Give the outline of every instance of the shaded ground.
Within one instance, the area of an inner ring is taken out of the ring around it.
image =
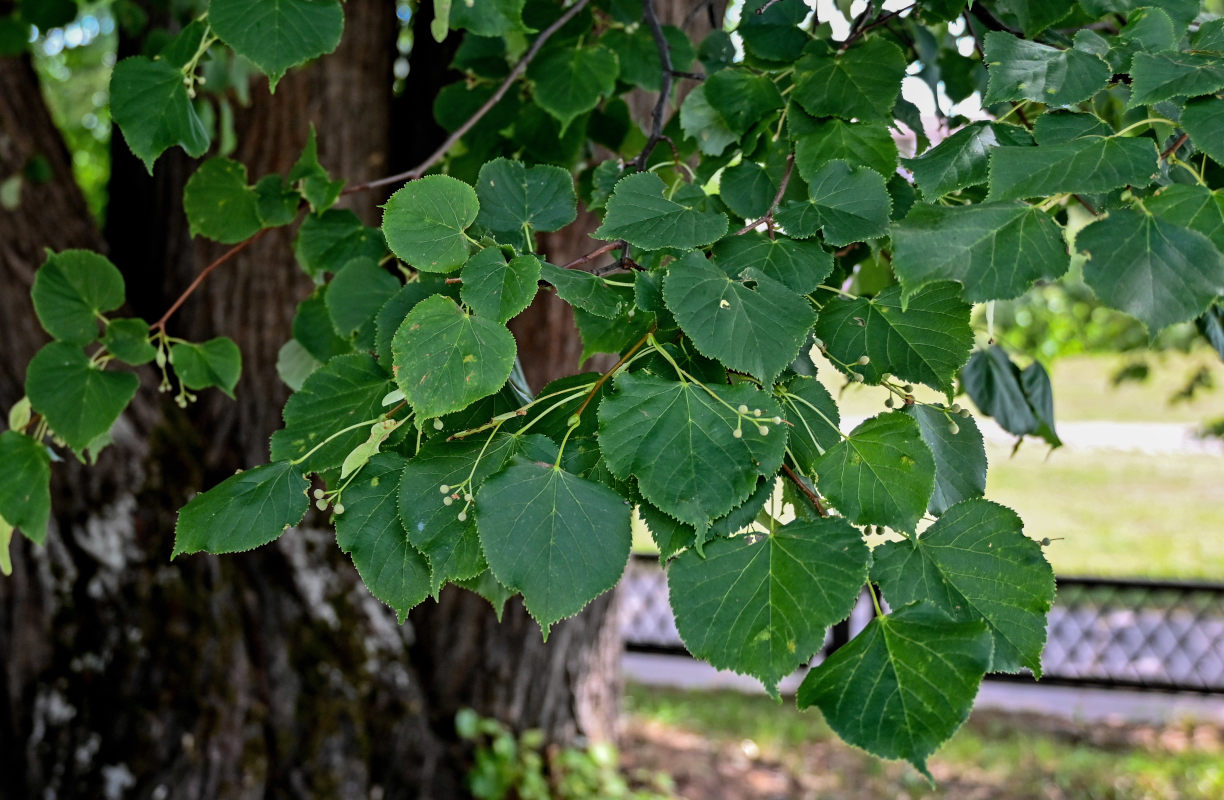
[[[881,798],[948,798],[958,800],[1215,800],[1224,795],[1224,728],[1206,724],[1139,725],[1079,724],[1033,715],[980,712],[929,763],[938,785],[934,790],[909,765],[879,761],[836,740],[816,713],[800,713],[762,698],[745,698],[715,693],[671,693],[633,688],[621,746],[622,765],[628,772],[667,773],[674,781],[677,795],[692,800],[767,800],[782,799],[877,800]]]

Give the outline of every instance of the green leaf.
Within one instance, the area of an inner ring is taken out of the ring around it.
[[[884,236],[890,223],[891,201],[883,177],[867,167],[851,167],[846,161],[831,161],[816,172],[808,182],[809,197],[808,201],[791,201],[781,206],[775,218],[788,234],[797,238],[808,238],[823,228],[824,239],[835,247]]]
[[[295,339],[290,339],[279,349],[276,365],[277,374],[286,385],[294,392],[300,390],[305,380],[319,368],[323,365]]]
[[[300,189],[302,196],[308,203],[316,216],[322,215],[331,208],[338,198],[344,185],[344,180],[332,181],[328,172],[319,162],[316,131],[313,122],[310,126],[307,141],[301,154],[288,174],[288,183],[296,186]]]
[[[517,256],[508,263],[498,248],[487,248],[474,255],[463,268],[461,273],[462,283],[461,295],[463,302],[477,314],[504,323],[527,308],[536,295],[541,272],[541,263],[536,257],[529,255]]]
[[[94,341],[98,334],[98,316],[103,312],[117,308],[124,303],[125,287],[121,272],[108,260],[99,254],[84,250],[67,250],[57,254],[50,254],[36,273],[31,291],[31,296],[36,313],[44,329],[57,339],[71,343],[84,345]]]
[[[300,522],[309,505],[307,494],[309,485],[297,467],[286,461],[277,461],[234,474],[211,489],[196,496],[179,511],[175,532],[175,543],[171,557],[203,551],[218,554],[251,550],[279,538],[288,528]]]
[[[1073,4],[1062,0],[1004,0],[999,4],[1002,10],[1015,17],[1026,37],[1034,37],[1052,25],[1067,17],[1073,8]]]
[[[454,299],[459,298],[459,287],[454,284],[446,284],[440,276],[434,276],[419,273],[416,280],[401,287],[379,310],[375,318],[376,337],[374,349],[380,365],[390,372],[394,363],[392,349],[394,334],[409,312],[421,301],[434,294],[443,294]]]
[[[612,29],[600,38],[600,42],[617,53],[619,61],[619,80],[652,92],[658,92],[661,88],[662,67],[657,46],[649,27],[639,24],[631,33],[624,29]],[[696,56],[688,36],[679,28],[665,24],[662,29],[669,48],[672,69],[686,72]],[[634,17],[640,16],[640,9]]]
[[[746,0],[736,32],[742,38],[745,50],[757,58],[770,61],[793,62],[800,54],[804,46],[809,40],[808,34],[798,27],[811,10],[802,0],[782,0],[771,4],[764,0]]]
[[[1161,7],[1173,18],[1184,24],[1194,19],[1200,10],[1201,0],[1079,0],[1079,5],[1095,19],[1110,13],[1125,15],[1141,7]]]
[[[927,283],[943,280],[955,280],[963,284],[965,299],[970,302],[1012,298],[1021,294],[1038,279],[1060,277],[1069,267],[1069,258],[1061,230],[1049,215],[1032,206],[1017,202],[948,207],[918,204],[903,221],[894,225],[892,235],[894,250],[893,268],[903,287],[903,296],[910,296]]]
[[[1041,674],[1041,652],[1046,639],[1046,619],[1055,595],[1054,573],[1037,542],[1023,534],[1021,519],[1010,509],[982,499],[970,499],[949,508],[937,522],[913,540],[885,543],[874,551],[873,579],[877,581],[892,605],[927,602],[957,620],[982,620],[989,626],[994,642],[991,671],[1016,672],[1026,666],[1039,678]]]
[[[346,209],[330,209],[320,214],[307,215],[299,228],[294,244],[294,254],[299,264],[307,274],[318,281],[325,272],[337,272],[352,260],[359,258],[370,258],[379,262],[388,251],[380,230],[363,226],[360,220],[353,212]]]
[[[259,199],[255,192],[247,183],[247,171],[244,165],[226,158],[214,158],[203,162],[186,184],[183,195],[183,204],[192,236],[202,236],[223,243],[232,244],[247,239],[263,227],[259,212]]]
[[[815,476],[816,472],[814,466],[818,458],[842,439],[839,410],[833,398],[819,380],[805,376],[795,376],[779,396],[789,428],[788,447],[799,470],[808,476]]]
[[[1023,40],[1004,32],[992,31],[985,35],[985,60],[988,67],[989,81],[984,103],[1026,100],[1051,106],[1069,106],[1088,99],[1106,86],[1112,74],[1109,65],[1100,57],[1077,48],[1062,50],[1038,42]]]
[[[108,432],[137,391],[140,382],[134,374],[106,371],[93,363],[77,345],[61,342],[54,342],[42,348],[31,360],[27,368],[25,390],[35,411],[43,415],[51,428],[70,448],[79,453],[83,451],[97,438]]]
[[[1199,232],[1211,240],[1218,250],[1224,253],[1224,191],[1212,191],[1205,186],[1184,184],[1172,184],[1160,190],[1158,194],[1144,200],[1144,206],[1151,213],[1164,220]]]
[[[555,287],[558,296],[573,306],[598,316],[610,318],[617,317],[627,309],[628,301],[624,294],[616,291],[601,279],[589,273],[574,269],[566,269],[545,263],[541,267],[541,279]]]
[[[756,162],[746,161],[724,171],[719,180],[719,196],[731,211],[746,219],[754,219],[764,215],[768,209],[777,189],[766,170]]]
[[[995,419],[1003,429],[1018,436],[1034,432],[1039,424],[1020,385],[1020,372],[1000,346],[993,345],[989,348],[974,353],[962,372],[962,382],[965,390],[974,403],[983,413]]]
[[[603,240],[623,239],[636,246],[649,250],[664,248],[686,249],[708,245],[718,240],[726,233],[729,223],[727,217],[720,212],[699,210],[697,204],[705,199],[704,193],[687,200],[669,198],[662,180],[652,172],[630,174],[618,182],[606,206],[607,212],[603,223],[593,236]]]
[[[476,191],[463,182],[445,175],[431,175],[408,183],[391,197],[385,206],[382,230],[390,249],[401,259],[417,269],[430,272],[448,272],[458,268],[467,260],[469,249],[464,231],[477,218],[479,207]]]
[[[1219,164],[1224,166],[1224,136],[1220,136],[1224,128],[1224,100],[1216,97],[1198,98],[1187,103],[1180,117],[1180,125],[1190,136],[1194,146],[1209,156]]]
[[[524,0],[459,0],[450,3],[449,19],[451,28],[464,29],[481,36],[503,36],[508,33],[528,31],[522,20]],[[441,28],[445,32],[445,24]]]
[[[624,314],[611,318],[593,315],[578,308],[573,309],[574,319],[583,343],[583,349],[579,359],[579,364],[598,353],[620,354],[635,344],[647,334],[656,323],[655,313],[644,312],[636,307],[631,307]]]
[[[960,501],[983,496],[986,488],[987,460],[982,436],[973,417],[960,418],[925,404],[916,404],[907,409],[919,425],[921,438],[931,451],[935,465],[935,487],[928,508],[932,514],[939,515]]]
[[[1029,147],[998,147],[991,154],[989,169],[990,190],[987,201],[1002,201],[1066,193],[1084,193],[1105,192],[1128,185],[1138,188],[1148,185],[1158,171],[1156,146],[1153,140],[1146,138],[1112,138],[1080,138],[1064,144]]]
[[[831,161],[842,160],[853,166],[865,166],[882,175],[891,175],[896,171],[898,154],[896,144],[886,125],[881,122],[850,122],[836,117],[810,122],[810,130],[799,134],[798,123],[792,122],[792,137],[795,147],[795,166],[805,181],[811,181],[821,168]],[[801,113],[793,107],[791,113]]]
[[[685,97],[680,110],[680,118],[681,128],[686,135],[696,141],[701,152],[707,155],[716,156],[721,155],[727,146],[740,138],[728,126],[716,109],[708,102],[703,85],[698,85]]]
[[[743,235],[727,237],[716,244],[713,251],[717,264],[728,274],[736,276],[751,268],[799,293],[807,293],[815,290],[833,270],[833,255],[815,241],[801,241],[782,236],[771,238],[762,233],[749,231]]]
[[[1132,79],[1130,107],[1151,104],[1179,97],[1195,97],[1214,93],[1224,89],[1224,57],[1213,55],[1181,52],[1157,53],[1140,52],[1135,55],[1130,68],[1130,74]]]
[[[522,593],[527,609],[540,624],[546,638],[551,624],[578,613],[587,603],[616,584],[625,568],[631,547],[630,508],[625,500],[612,490],[544,463],[514,465],[487,480],[477,494],[476,507],[480,539],[490,567],[499,582]]]
[[[740,137],[770,112],[782,107],[783,99],[775,84],[768,76],[751,74],[743,69],[723,69],[707,77],[703,84],[707,101],[715,109],[731,131]]]
[[[988,163],[990,152],[1001,145],[1031,145],[1032,137],[1022,128],[1001,123],[975,122],[961,129],[917,158],[903,160],[902,164],[912,171],[925,199],[932,202],[953,191],[985,183],[988,175]],[[1038,118],[1038,125],[1052,115],[1045,114]]]
[[[932,496],[935,466],[931,452],[921,438],[917,423],[903,412],[895,411],[870,418],[854,429],[850,435],[827,450],[813,465],[819,477],[818,488],[849,521],[858,525],[881,525],[901,531],[914,531]]]
[[[401,284],[396,278],[372,259],[362,257],[350,261],[336,273],[330,284],[324,299],[331,321],[336,331],[343,337],[349,337],[371,322],[381,307],[400,290]]]
[[[660,560],[665,562],[684,550],[695,547],[698,538],[694,526],[677,520],[643,499],[638,498],[638,514],[647,526],[658,547]],[[732,536],[752,526],[765,505],[774,493],[774,483],[773,476],[759,480],[756,488],[748,499],[724,516],[712,521],[707,535],[726,537]]]
[[[491,436],[478,436],[450,441],[441,438],[427,442],[404,467],[399,485],[398,509],[409,542],[426,556],[431,568],[430,592],[436,595],[445,582],[475,577],[486,568],[474,514],[465,496],[474,493],[489,476],[501,470],[514,454],[524,449],[520,437],[495,433]],[[466,512],[464,520],[457,517],[460,511]],[[449,489],[444,493],[439,490],[443,485]]]
[[[1102,301],[1137,318],[1145,324],[1152,335],[1169,325],[1195,318],[1205,311],[1216,296],[1224,292],[1224,255],[1202,234],[1138,211],[1122,209],[1084,228],[1076,237],[1076,247],[1090,256],[1084,267],[1084,280]]]
[[[829,116],[861,120],[887,118],[895,104],[907,66],[906,57],[898,47],[884,38],[870,37],[844,51],[839,51],[827,42],[814,41],[805,48],[805,53],[795,65],[794,98],[809,114],[819,117]]]
[[[234,388],[241,374],[241,352],[233,340],[227,337],[218,337],[199,344],[191,343],[174,344],[169,350],[169,359],[179,380],[189,389],[197,390],[216,387],[232,398]]]
[[[346,455],[367,438],[370,429],[363,427],[341,434],[306,457],[308,453],[338,431],[364,421],[372,422],[383,414],[382,399],[392,388],[390,377],[369,354],[337,355],[312,373],[286,403],[282,414],[286,427],[273,433],[270,443],[271,460],[293,460],[306,458],[298,465],[303,473],[318,473],[340,467]]]
[[[973,344],[969,305],[960,299],[960,287],[950,281],[925,285],[902,303],[900,287],[895,285],[882,291],[875,298],[829,299],[821,310],[815,331],[837,363],[851,365],[845,371],[861,374],[868,383],[877,384],[887,372],[906,381],[922,383],[942,392],[950,391],[956,374],[968,358]],[[871,360],[865,366],[856,363],[864,354]]]
[[[815,313],[805,298],[753,268],[744,269],[741,279],[732,278],[700,252],[692,252],[670,266],[664,287],[664,299],[681,327],[701,354],[717,359],[731,369],[746,372],[768,383],[794,360],[815,318]]]
[[[1040,115],[1033,125],[1033,137],[1038,145],[1063,144],[1082,137],[1107,137],[1113,134],[1112,128],[1099,117],[1090,113],[1050,112]],[[1029,143],[1024,141],[1002,143],[1020,145]]]
[[[1039,423],[1035,433],[1042,438],[1052,447],[1059,447],[1063,444],[1054,430],[1054,414],[1052,385],[1048,374],[1041,362],[1033,361],[1020,373],[1021,386],[1029,403]]]
[[[574,118],[595,108],[601,97],[613,95],[620,62],[615,52],[599,45],[585,47],[559,47],[547,50],[531,62],[527,70],[527,77],[532,84],[536,103],[560,122],[563,134]]]
[[[341,550],[349,554],[362,579],[372,594],[396,611],[402,623],[410,610],[428,596],[430,585],[429,566],[424,556],[411,546],[397,510],[400,478],[405,462],[402,456],[392,453],[381,453],[372,458],[343,492],[344,512],[335,516],[337,542]]]
[[[670,516],[698,527],[698,547],[710,522],[742,503],[755,489],[758,476],[772,474],[781,464],[786,442],[785,430],[773,424],[771,419],[782,414],[773,399],[747,384],[699,386],[689,382],[681,383],[638,373],[623,373],[615,380],[615,391],[599,405],[600,445],[611,472],[621,480],[635,475],[643,496]],[[755,416],[745,423],[735,409],[740,405],[763,410],[760,423]],[[757,427],[767,430],[763,436]]]
[[[0,434],[0,470],[3,470],[4,480],[0,482],[0,517],[12,528],[19,529],[27,538],[40,545],[44,543],[50,514],[50,459],[46,447],[39,441],[9,429]],[[7,539],[0,546],[7,554],[8,546]]]
[[[208,20],[215,34],[239,55],[251,61],[268,76],[271,92],[288,69],[335,50],[340,41],[344,25],[344,13],[339,0],[265,0],[253,6],[248,0],[211,0],[208,12]]]
[[[298,192],[287,186],[279,175],[267,175],[259,180],[255,187],[257,214],[262,227],[276,227],[288,224],[294,220],[302,198]]]
[[[317,288],[311,296],[299,303],[292,325],[293,337],[317,360],[325,362],[337,355],[353,352],[352,342],[340,338],[332,325],[326,305],[326,296],[328,288],[326,284]]]
[[[690,653],[714,666],[756,676],[776,698],[778,681],[792,673],[822,647],[827,626],[847,617],[856,603],[867,576],[870,553],[859,531],[840,519],[826,518],[814,521],[795,521],[762,535],[750,533],[708,543],[704,558],[691,549],[678,556],[667,570],[670,600],[679,633]]]
[[[494,393],[507,381],[514,363],[516,347],[514,338],[503,324],[466,313],[451,299],[436,294],[417,304],[396,331],[392,345],[396,381],[405,394],[418,418],[424,420],[462,409],[474,401]]]
[[[180,70],[163,61],[154,61],[142,56],[123,59],[114,67],[110,84],[110,109],[113,120],[119,126],[130,149],[145,165],[151,175],[156,158],[169,147],[179,144],[189,156],[198,157],[206,153],[211,139],[191,103]]]
[[[476,222],[501,235],[518,234],[518,239],[506,238],[507,243],[521,244],[524,229],[535,231],[557,231],[576,219],[576,196],[571,175],[567,170],[552,165],[539,165],[528,168],[522,162],[499,158],[486,163],[481,167],[476,186],[480,209]]]
[[[135,367],[152,361],[156,356],[157,350],[149,341],[150,326],[144,320],[135,318],[110,319],[102,338],[102,342],[107,351],[122,361]]]
[[[873,619],[861,633],[810,672],[798,690],[797,703],[800,708],[819,707],[830,726],[846,741],[883,758],[904,758],[930,779],[925,760],[967,719],[980,682],[991,661],[992,641],[988,628],[980,621],[955,622],[928,604],[916,604]]]
[[[490,570],[486,569],[474,578],[458,580],[455,584],[478,595],[488,601],[492,607],[499,624],[502,620],[505,604],[516,593],[508,589],[498,582]]]

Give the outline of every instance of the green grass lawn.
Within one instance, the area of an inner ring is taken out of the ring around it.
[[[1031,800],[1035,798],[1205,800],[1224,797],[1224,755],[1218,727],[1174,723],[1162,728],[1064,722],[1039,717],[978,712],[929,763],[939,785],[933,790],[909,765],[879,761],[837,740],[816,710],[798,712],[790,701],[780,706],[767,698],[728,692],[681,691],[629,686],[625,703],[630,727],[651,730],[663,741],[684,741],[684,734],[696,731],[707,750],[722,744],[784,769],[803,789],[795,796],[841,798],[990,798],[994,800]]]

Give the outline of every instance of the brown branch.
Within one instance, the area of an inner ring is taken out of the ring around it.
[[[788,464],[783,463],[782,468],[788,477],[807,498],[812,504],[819,516],[827,516],[827,512],[821,501],[820,497],[800,478]]]
[[[346,188],[341,194],[349,194],[395,183],[417,179],[444,157],[451,148],[504,97],[512,84],[521,76],[546,42],[588,4],[589,0],[579,0],[540,34],[490,98],[483,104],[432,153],[418,165],[407,171]]]
[[[857,30],[852,32],[842,44],[839,50],[844,51],[855,41],[870,30],[880,26],[885,25],[895,18],[902,14],[915,8],[916,3],[911,3],[909,6],[889,12],[877,18],[871,22],[860,26]]]
[[[1092,204],[1079,194],[1072,194],[1072,197],[1094,216],[1099,216],[1099,212]]]
[[[735,233],[738,235],[743,235],[752,230],[762,223],[766,223],[771,237],[773,236],[773,216],[787,188],[793,170],[795,157],[794,152],[788,153],[785,169],[777,191],[765,215],[758,219],[749,223]]]
[[[231,248],[202,270],[159,320],[150,327],[150,332],[157,331],[164,331],[167,321],[183,304],[190,295],[199,287],[209,274],[270,231],[273,228],[263,228],[254,235]]]
[[[607,243],[563,265],[562,269],[572,269],[589,263],[600,256],[618,248],[627,247],[627,244],[621,240],[611,242]]]
[[[606,372],[597,379],[590,391],[573,416],[580,417],[602,385],[640,349],[644,346],[656,330],[657,325],[652,325],[646,334],[635,344]]]
[[[1178,150],[1189,138],[1189,134],[1183,132],[1171,145],[1160,154],[1160,160],[1163,161]]]
[[[637,171],[643,171],[650,156],[657,145],[663,138],[664,117],[674,79],[670,48],[655,10],[653,0],[643,0],[643,18],[653,37],[661,64],[661,84],[658,99],[652,113],[650,134],[645,145],[633,163]]]

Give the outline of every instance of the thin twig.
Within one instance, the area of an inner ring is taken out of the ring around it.
[[[812,504],[819,516],[827,516],[827,512],[822,503],[820,498],[794,471],[788,464],[783,463],[782,468],[788,477],[807,498]]]
[[[1072,197],[1094,216],[1099,216],[1099,211],[1087,200],[1079,194],[1074,194],[1073,192]]]
[[[916,3],[913,3],[908,6],[889,12],[877,18],[870,22],[859,27],[857,31],[851,33],[842,44],[840,49],[844,51],[856,40],[869,31],[875,28],[886,24],[900,15],[915,8]]]
[[[1177,151],[1189,138],[1189,134],[1183,132],[1169,147],[1160,154],[1160,160],[1164,160]]]
[[[658,100],[652,113],[651,130],[645,146],[633,163],[638,172],[644,170],[650,155],[663,137],[664,117],[674,79],[670,48],[655,10],[652,0],[643,0],[643,12],[644,20],[652,34],[661,63],[661,83]]]
[[[190,295],[197,289],[210,273],[256,241],[271,230],[271,228],[264,228],[249,238],[231,248],[202,270],[157,322],[150,327],[150,332],[157,331],[164,331],[165,326],[169,319],[183,304]]]
[[[781,0],[767,0],[754,12],[758,15],[762,15],[767,10]]]
[[[749,223],[735,233],[738,235],[743,235],[752,230],[762,223],[766,223],[771,236],[773,232],[773,216],[788,186],[789,180],[793,170],[795,156],[792,152],[788,154],[785,169],[777,191],[765,215],[758,219]]]
[[[627,246],[623,241],[619,240],[607,243],[563,265],[562,269],[573,269],[582,266],[611,251],[622,247]]]
[[[583,402],[573,415],[580,418],[583,412],[597,393],[602,385],[634,355],[650,338],[654,333],[657,326],[653,324],[648,332],[635,344],[627,351],[621,357],[611,368],[597,379]]]
[[[490,98],[483,104],[432,153],[422,162],[408,171],[349,187],[342,191],[345,195],[378,187],[419,178],[430,168],[444,157],[451,148],[504,97],[512,84],[521,76],[546,42],[588,4],[589,0],[579,0],[540,34]]]

